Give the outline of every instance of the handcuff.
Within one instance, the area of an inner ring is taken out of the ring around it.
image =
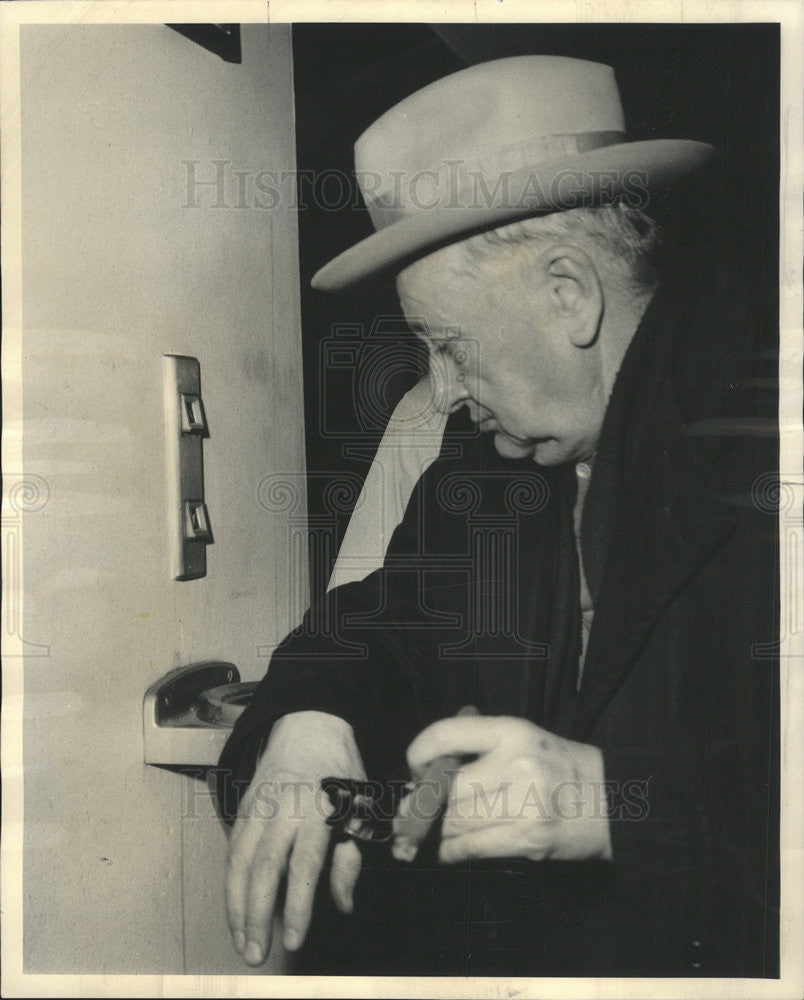
[[[412,861],[434,824],[441,816],[448,799],[453,775],[466,761],[466,756],[444,755],[432,761],[416,781],[393,781],[385,783],[355,779],[331,777],[322,779],[321,786],[334,809],[326,821],[338,839],[350,838],[361,844],[384,844],[392,842],[392,853],[397,860]],[[479,711],[471,705],[458,711],[457,716],[477,715]]]
[[[379,782],[335,777],[326,777],[321,782],[321,788],[326,793],[334,811],[326,818],[326,822],[338,840],[353,839],[362,843],[386,844],[394,838],[393,821],[396,805],[411,783],[400,782],[383,784]]]

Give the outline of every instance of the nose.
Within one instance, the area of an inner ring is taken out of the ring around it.
[[[447,355],[434,355],[430,357],[429,373],[432,390],[432,401],[436,410],[446,414],[453,413],[463,405],[469,398],[469,393],[465,386],[465,379],[463,373],[458,371],[453,361]]]

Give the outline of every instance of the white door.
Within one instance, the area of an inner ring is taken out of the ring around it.
[[[6,620],[8,653],[24,652],[24,971],[30,973],[248,973],[229,943],[222,903],[225,838],[202,784],[142,763],[141,698],[154,679],[179,665],[212,658],[235,662],[246,681],[262,676],[271,648],[287,633],[306,597],[306,564],[290,556],[288,512],[272,513],[259,498],[263,477],[285,472],[299,488],[294,518],[304,517],[304,448],[295,207],[290,203],[257,197],[260,171],[293,172],[294,160],[290,27],[242,26],[242,63],[228,63],[162,24],[137,25],[25,25],[21,28],[22,282],[21,322],[23,466],[4,470],[18,497],[3,525],[14,561],[7,573],[24,579],[24,624]],[[177,583],[169,574],[161,362],[166,352],[198,357],[210,436],[204,445],[207,501],[214,536],[205,578]],[[20,660],[11,655],[6,665],[11,692],[18,690]],[[21,534],[25,565],[14,554]],[[281,969],[281,955],[267,969]]]

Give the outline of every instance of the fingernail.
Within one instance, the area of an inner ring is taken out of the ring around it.
[[[392,846],[392,853],[395,859],[409,862],[415,859],[418,852],[418,846],[417,842],[406,836],[402,835],[397,837]]]
[[[285,931],[284,938],[284,945],[287,950],[294,950],[299,947],[300,939],[298,932],[294,930],[289,929]]]
[[[259,945],[254,942],[249,942],[246,948],[244,956],[246,962],[253,965],[259,965],[262,961],[262,951]]]
[[[233,941],[234,947],[237,952],[242,954],[245,946],[245,938],[244,934],[240,931],[235,931],[233,934]]]

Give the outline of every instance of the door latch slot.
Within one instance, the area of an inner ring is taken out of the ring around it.
[[[201,501],[194,500],[185,502],[185,539],[211,543],[213,539],[205,503]]]
[[[202,400],[199,395],[187,393],[181,393],[182,434],[197,434],[203,437],[209,437]]]

